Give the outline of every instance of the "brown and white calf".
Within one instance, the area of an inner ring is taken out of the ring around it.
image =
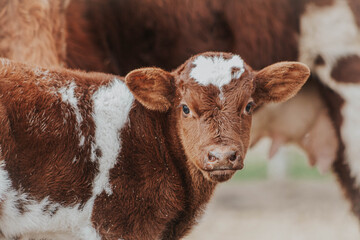
[[[69,66],[89,70],[97,69],[120,74],[141,65],[156,65],[170,70],[190,56],[199,52],[213,50],[238,53],[256,70],[277,61],[300,60],[310,66],[314,77],[312,81],[293,100],[280,105],[260,108],[254,115],[255,127],[252,134],[254,142],[262,136],[270,136],[274,141],[271,153],[274,153],[279,145],[286,142],[295,142],[305,149],[312,163],[325,170],[331,166],[347,197],[351,200],[354,213],[360,218],[360,165],[358,161],[360,154],[357,141],[359,137],[359,104],[360,34],[360,1],[354,0],[230,0],[226,1],[208,0],[189,1],[177,0],[127,0],[115,1],[72,1],[69,7],[68,20],[68,45],[76,46],[76,42],[93,46],[84,51],[80,48],[70,47],[67,61]],[[87,61],[88,55],[98,60]],[[79,29],[78,22],[85,26]]]
[[[243,169],[243,161],[248,147],[251,122],[251,113],[256,104],[283,101],[293,96],[301,87],[309,76],[309,70],[305,65],[294,62],[284,62],[272,65],[258,72],[254,71],[237,55],[209,52],[191,58],[172,73],[156,68],[143,68],[132,71],[124,79],[112,75],[57,69],[43,69],[1,59],[0,74],[0,229],[6,239],[22,237],[37,238],[106,239],[178,239],[186,234],[210,197],[217,183],[230,179],[236,170]]]

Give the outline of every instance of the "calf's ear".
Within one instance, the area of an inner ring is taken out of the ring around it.
[[[308,67],[304,64],[297,62],[281,62],[268,66],[256,73],[254,80],[255,87],[255,91],[253,95],[253,99],[258,103],[275,102],[279,102],[288,100],[296,94],[304,84],[310,75],[310,71]]]
[[[150,110],[160,111],[165,112],[170,108],[174,89],[173,84],[173,77],[170,73],[158,68],[140,68],[132,71],[126,75],[125,80],[128,87],[133,94],[136,100],[140,102],[144,106]]]

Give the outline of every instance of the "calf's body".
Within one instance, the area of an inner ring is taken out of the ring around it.
[[[190,59],[172,73],[155,68],[138,69],[128,74],[125,79],[111,75],[56,69],[46,70],[12,62],[2,59],[0,71],[0,230],[6,239],[16,238],[127,239],[179,239],[187,233],[211,195],[217,183],[230,179],[234,172],[243,167],[243,160],[248,147],[252,108],[257,104],[288,99],[298,91],[309,75],[308,67],[297,63],[278,63],[255,73],[239,56],[223,53],[205,53]]]

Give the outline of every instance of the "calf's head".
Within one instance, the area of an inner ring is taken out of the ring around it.
[[[145,68],[132,71],[126,77],[125,81],[137,100],[149,110],[158,111],[171,111],[170,115],[175,121],[174,127],[180,140],[190,167],[200,171],[207,179],[217,182],[225,181],[231,178],[235,171],[243,168],[243,162],[249,143],[249,139],[252,116],[252,112],[256,106],[269,102],[275,102],[284,101],[295,95],[308,78],[309,74],[309,68],[303,64],[295,62],[283,62],[271,65],[259,71],[252,70],[239,56],[228,53],[222,53],[209,52],[192,57],[172,73],[156,68]]]

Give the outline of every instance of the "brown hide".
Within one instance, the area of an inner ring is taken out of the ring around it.
[[[349,56],[339,59],[334,67],[331,72],[331,77],[334,79],[339,82],[350,83],[360,83],[360,57],[356,55],[351,55],[353,56]]]
[[[265,68],[258,72],[254,80],[256,85],[256,90],[255,94],[257,98],[262,99],[262,100],[253,99],[259,104],[263,102],[275,102],[286,101],[292,97],[299,91],[302,86],[300,86],[292,79],[300,78],[304,78],[309,76],[309,71],[304,71],[302,70],[308,66],[297,64],[289,65],[288,62],[284,62],[278,63]]]
[[[132,71],[131,78],[127,77],[125,81],[130,89],[136,97],[136,99],[146,107],[151,110],[160,111],[167,111],[171,106],[173,102],[174,94],[174,90],[172,86],[174,82],[172,75],[169,73],[160,69],[148,68],[136,71]]]
[[[94,92],[101,83],[108,81],[104,76],[95,74],[94,75],[62,70],[61,75],[55,70],[33,69],[21,64],[14,64],[2,59],[0,91],[1,95],[0,101],[2,114],[1,139],[2,156],[6,159],[6,167],[15,189],[29,193],[33,198],[40,201],[46,197],[51,201],[58,202],[66,206],[85,203],[89,198],[91,194],[89,187],[97,171],[97,164],[89,161],[91,143],[94,135],[94,122],[90,115],[92,108],[89,93]],[[54,92],[72,80],[76,81],[79,87],[76,95],[80,102],[83,124],[79,127],[86,137],[83,148],[78,148],[79,140],[74,123],[76,118],[74,113],[67,109],[69,106],[61,101],[61,97]]]
[[[353,12],[357,25],[360,27],[360,2],[356,0],[347,0],[347,1],[349,4],[351,8],[351,9]]]
[[[298,53],[297,42],[299,31],[299,16],[305,9],[306,4],[310,3],[320,6],[330,5],[334,0],[229,0],[225,1],[211,0],[125,0],[121,1],[107,0],[80,0],[70,2],[67,20],[69,35],[67,40],[68,44],[76,44],[78,48],[68,48],[68,62],[70,67],[91,70],[107,69],[113,73],[120,74],[125,74],[133,69],[146,66],[156,66],[169,70],[174,69],[187,59],[200,52],[211,51],[225,51],[239,54],[252,67],[259,69],[278,61],[297,60]],[[84,26],[79,29],[78,25]]]
[[[93,61],[87,56],[97,56],[102,57],[98,62],[106,67],[110,66],[110,71],[117,74],[125,74],[132,69],[145,66],[157,66],[171,71],[191,56],[203,51],[225,51],[239,53],[255,70],[280,60],[296,60],[297,56],[296,40],[298,35],[297,18],[297,9],[292,7],[293,3],[287,0],[261,0],[257,1],[247,0],[232,0],[228,1],[206,0],[193,1],[189,0],[137,0],[111,1],[89,0],[80,2],[83,6],[76,1],[70,2],[68,17],[68,28],[71,33],[68,37],[68,44],[80,40],[84,45],[92,44],[91,48],[84,49],[80,55],[76,49],[68,48],[68,62],[70,67],[92,70],[97,70],[98,66],[88,66]],[[87,27],[81,31],[73,32],[80,19],[71,16],[83,16],[82,24],[85,20],[91,28]],[[300,1],[295,1],[296,5],[301,5]],[[87,40],[80,36],[88,36]],[[283,25],[284,21],[290,25]],[[99,56],[99,52],[106,55]],[[277,41],[273,41],[276,35]]]
[[[97,26],[87,20],[88,14],[86,9],[89,2],[88,0],[74,0],[70,2],[69,7],[66,13],[67,24],[66,31],[66,63],[68,67],[77,69],[106,72],[119,72],[117,71],[113,71],[110,65],[110,59],[107,55],[107,53],[98,47],[99,40],[97,31],[93,28]]]

